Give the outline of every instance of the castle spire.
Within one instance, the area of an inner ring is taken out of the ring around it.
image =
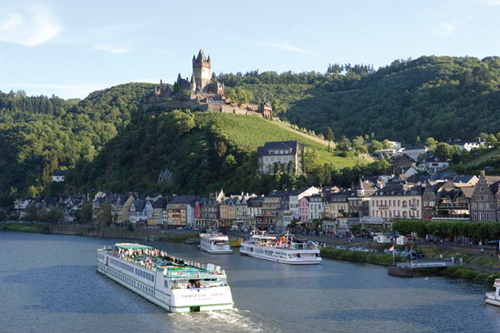
[[[202,49],[200,49],[198,56],[196,60],[198,62],[202,62],[206,61],[206,59],[204,53]]]

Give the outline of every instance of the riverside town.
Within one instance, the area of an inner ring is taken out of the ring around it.
[[[500,3],[492,0],[385,3],[369,1],[277,2],[159,3],[138,8],[127,2],[120,3],[5,0],[0,13],[0,251],[2,262],[0,273],[0,332],[279,332],[500,332],[500,36]]]

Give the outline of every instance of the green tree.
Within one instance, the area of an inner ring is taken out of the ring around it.
[[[324,134],[324,137],[326,141],[333,141],[334,139],[334,134],[331,128],[329,126]]]

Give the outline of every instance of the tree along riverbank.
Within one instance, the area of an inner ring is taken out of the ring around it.
[[[10,223],[0,223],[0,230],[10,231],[57,234],[105,238],[131,239],[142,240],[171,241],[184,242],[186,239],[198,237],[199,232],[188,230],[164,230],[144,228],[137,228],[133,229],[112,227],[102,227],[94,225],[56,225],[48,224]]]
[[[436,259],[440,259],[442,254],[446,258],[453,256],[458,263],[462,257],[463,265],[450,266],[443,268],[438,268],[420,269],[417,271],[422,274],[426,273],[436,275],[454,277],[482,281],[494,282],[495,278],[500,278],[500,261],[498,258],[485,256],[479,257],[468,254],[447,252],[433,246],[419,246],[417,249],[423,252],[427,258]],[[380,254],[368,252],[353,251],[340,249],[330,247],[321,248],[321,256],[324,258],[357,262],[362,262],[386,266],[393,265],[393,258],[392,254]],[[409,259],[399,256],[394,256],[395,262],[407,262]],[[489,265],[487,266],[476,264],[474,262]]]

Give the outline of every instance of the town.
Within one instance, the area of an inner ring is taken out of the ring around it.
[[[32,221],[43,213],[60,212],[54,222],[67,224],[76,223],[94,223],[102,225],[148,227],[164,229],[196,229],[218,228],[222,230],[248,230],[257,229],[272,232],[283,232],[292,227],[300,230],[348,237],[354,230],[377,231],[389,231],[396,219],[482,221],[499,221],[500,209],[498,205],[500,176],[486,176],[483,170],[479,175],[458,175],[452,172],[441,172],[450,165],[446,160],[434,154],[425,146],[402,148],[399,142],[392,142],[393,148],[376,151],[374,155],[388,154],[392,167],[391,174],[366,177],[360,175],[358,182],[349,188],[330,186],[317,187],[313,186],[287,190],[277,190],[264,194],[245,193],[225,194],[223,189],[209,196],[179,194],[146,196],[135,193],[122,194],[105,191],[97,191],[77,199],[66,196],[58,198],[22,198],[15,201],[15,211],[18,219]],[[306,147],[298,141],[268,142],[258,149],[258,172],[269,174],[283,172],[299,175],[303,173],[301,156]],[[480,148],[484,141],[456,142],[459,149],[467,151]],[[53,175],[53,182],[64,182],[66,171],[58,170]],[[418,176],[420,171],[425,171],[425,175]]]

